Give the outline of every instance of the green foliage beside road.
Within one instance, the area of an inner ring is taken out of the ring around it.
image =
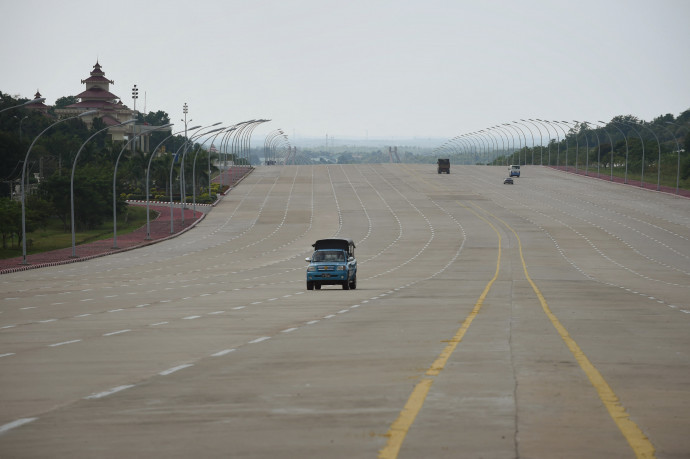
[[[27,254],[37,253],[71,247],[72,243],[71,232],[64,232],[63,223],[57,219],[53,218],[29,232],[27,227]],[[17,207],[8,211],[7,206],[11,201],[6,198],[0,198],[0,232],[2,232],[2,245],[0,249],[0,259],[17,257],[22,255],[22,244],[16,234],[12,235],[6,233],[5,222],[9,212],[14,212],[14,218],[20,222],[20,215],[21,209]],[[145,207],[130,206],[122,217],[117,220],[117,232],[119,237],[132,232],[146,224],[146,211]],[[77,245],[113,237],[113,224],[112,219],[102,223],[96,227],[75,233],[75,241]],[[157,214],[153,210],[150,218],[154,219]]]
[[[21,244],[21,188],[22,169],[26,168],[24,188],[27,233],[55,225],[64,233],[71,234],[71,178],[74,169],[74,193],[75,229],[78,233],[95,231],[112,220],[113,206],[113,176],[116,177],[116,204],[118,220],[128,213],[126,199],[133,196],[143,199],[146,194],[146,173],[150,162],[149,196],[169,196],[171,187],[175,195],[180,195],[180,177],[185,176],[185,191],[188,196],[195,194],[205,202],[214,199],[213,194],[209,197],[209,160],[213,163],[217,156],[208,152],[198,144],[188,146],[184,174],[180,172],[181,162],[173,164],[173,155],[185,145],[185,137],[164,132],[153,132],[149,143],[152,148],[161,145],[151,160],[151,152],[122,150],[123,143],[112,141],[105,130],[93,137],[90,137],[106,126],[102,118],[95,118],[90,129],[79,119],[71,119],[56,125],[55,108],[64,107],[79,101],[75,96],[60,97],[47,113],[25,107],[13,108],[0,113],[0,230],[3,240]],[[170,118],[164,111],[139,114],[139,122],[151,126],[167,124]],[[0,92],[0,110],[19,105],[28,99],[17,99]],[[192,155],[196,160],[196,173],[192,181],[194,165]],[[115,161],[120,158],[115,176]],[[79,158],[75,165],[75,157],[80,150]],[[23,164],[29,150],[28,163]],[[217,170],[213,165],[211,174]]]

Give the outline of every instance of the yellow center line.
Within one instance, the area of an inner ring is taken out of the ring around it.
[[[523,253],[521,240],[514,229],[503,220],[473,203],[474,206],[499,221],[513,233],[517,239],[520,258],[525,276],[539,300],[543,310],[589,379],[612,418],[639,459],[655,459],[655,449],[647,437],[632,420],[612,389],[550,309],[543,295],[529,275]],[[388,439],[387,445],[379,452],[379,458],[396,458],[408,431],[418,414],[434,380],[424,377],[416,386],[398,418],[394,422],[386,435]],[[427,377],[438,375],[461,340],[479,311],[488,292],[498,275],[501,253],[501,237],[495,226],[472,209],[458,202],[490,225],[499,236],[499,249],[496,274],[487,285],[472,311],[465,320],[456,334],[426,373]],[[422,178],[424,182],[438,189],[439,187]],[[409,166],[403,166],[409,170]]]
[[[393,459],[397,457],[406,435],[421,409],[433,382],[431,378],[422,378],[416,386],[398,417],[392,424],[387,433],[388,440],[386,446],[379,451],[379,459]],[[494,277],[488,282],[473,309],[465,319],[463,323],[454,336],[427,371],[426,376],[435,376],[439,374],[462,339],[474,319],[478,314],[491,287],[499,275],[501,258],[502,239],[500,233],[494,225],[474,210],[459,202],[457,203],[467,209],[491,226],[498,236],[498,252]]]
[[[539,300],[543,310],[589,379],[612,418],[639,459],[655,458],[655,449],[651,442],[631,418],[610,386],[564,327],[550,309],[543,295],[529,275],[523,253],[521,241],[515,230],[503,220],[489,212],[485,211],[508,228],[516,237],[518,244],[519,252],[525,276]],[[476,207],[482,209],[478,205],[472,204]]]

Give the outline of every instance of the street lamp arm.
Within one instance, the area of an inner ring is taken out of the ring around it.
[[[115,126],[127,125],[136,122],[136,119],[130,119],[130,120],[100,129],[93,134],[85,141],[83,143],[77,152],[73,161],[73,165],[70,184],[71,220],[72,244],[72,257],[76,258],[76,241],[75,220],[74,197],[74,179],[77,161],[80,154],[86,144],[94,137],[100,133]]]
[[[44,102],[47,98],[35,98],[37,99],[30,100],[26,102],[16,105],[0,110],[0,113],[11,109],[18,108],[32,104],[40,103]]]
[[[38,139],[42,135],[48,130],[58,124],[73,119],[93,114],[98,113],[98,110],[90,110],[85,112],[84,112],[77,115],[59,120],[50,125],[35,137],[27,151],[22,168],[21,185],[22,222],[22,249],[23,255],[22,264],[27,264],[26,257],[26,209],[25,182],[26,168],[31,150]]]
[[[113,194],[113,248],[117,248],[117,236],[116,201],[116,179],[119,162],[121,157],[124,152],[136,139],[145,133],[142,131],[132,137],[122,148],[116,159],[114,166],[112,196]],[[169,123],[164,125],[155,127],[147,132],[150,132],[168,128],[174,125]]]

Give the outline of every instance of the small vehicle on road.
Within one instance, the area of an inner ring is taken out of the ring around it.
[[[450,159],[448,158],[438,158],[437,163],[437,168],[438,174],[444,173],[449,174],[450,172]]]
[[[355,245],[352,239],[338,238],[317,240],[312,246],[315,250],[311,257],[304,260],[309,263],[306,273],[306,282],[307,290],[320,289],[322,285],[341,285],[343,290],[356,289],[357,285],[357,264],[354,253]]]
[[[514,181],[512,177],[508,177],[504,179],[503,184],[509,184],[513,185],[514,183]]]

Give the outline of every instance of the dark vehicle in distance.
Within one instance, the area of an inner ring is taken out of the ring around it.
[[[307,277],[306,282],[307,290],[320,289],[322,285],[342,285],[343,290],[356,289],[357,285],[357,264],[354,253],[355,245],[352,239],[342,239],[334,238],[318,240],[312,245],[315,250],[311,257],[304,260],[309,263],[306,273]]]
[[[514,183],[514,181],[512,177],[508,177],[506,178],[505,178],[503,183],[505,184],[509,184],[513,185]]]
[[[449,174],[450,172],[450,160],[447,158],[439,158],[437,162],[437,166],[438,174],[444,173]]]

